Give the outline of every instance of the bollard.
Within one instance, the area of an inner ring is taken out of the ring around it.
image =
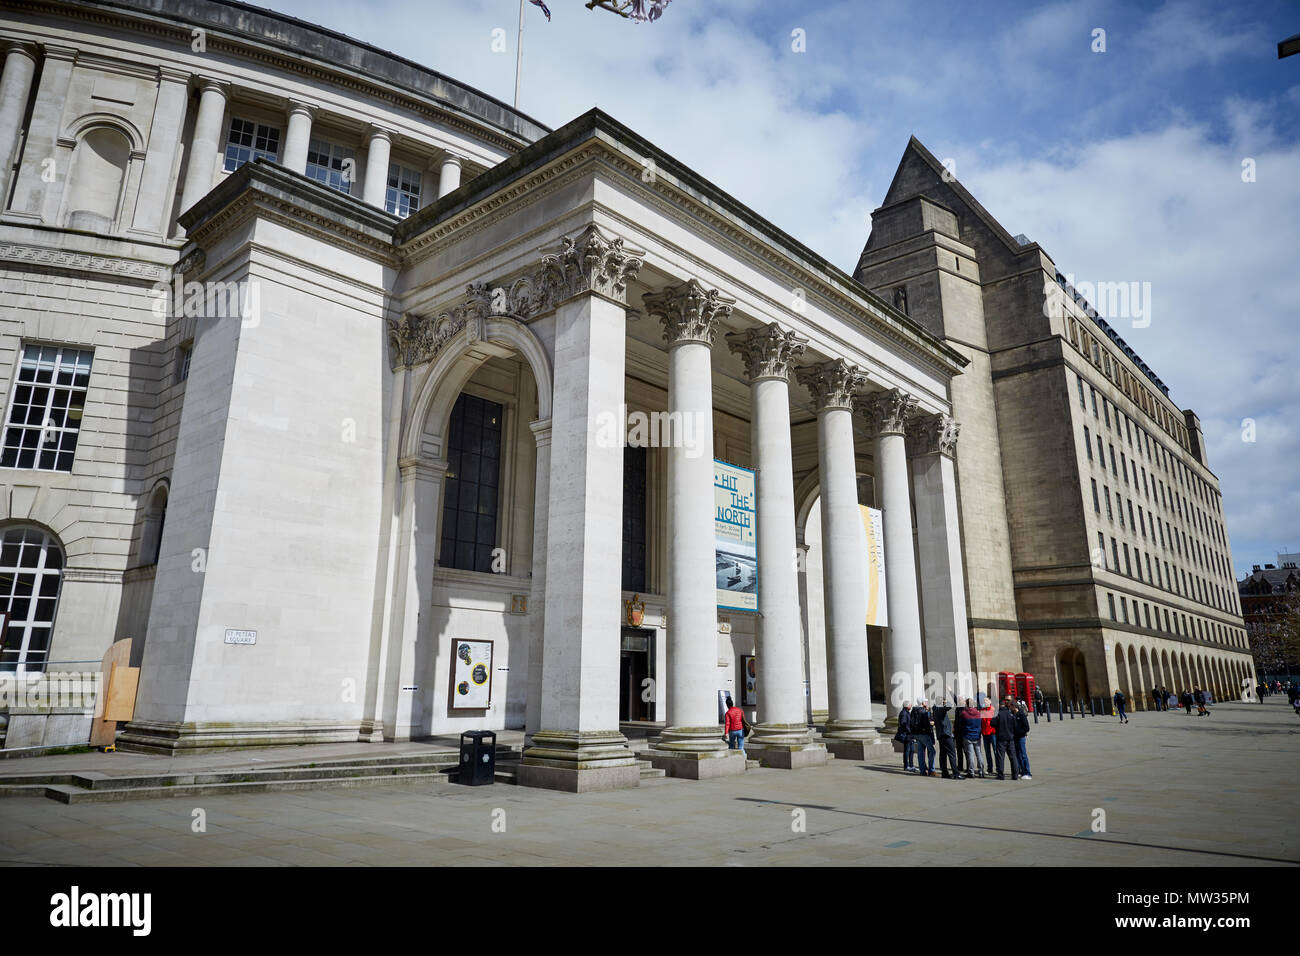
[[[1075,719],[1074,708],[1074,700],[1072,699],[1069,704],[1069,712],[1071,719]]]
[[[1063,720],[1064,718],[1064,701],[1063,697],[1058,697],[1058,719]]]
[[[1096,716],[1095,702],[1095,698],[1089,697],[1089,707],[1092,716]]]
[[[1036,725],[1038,722],[1039,713],[1039,709],[1036,705],[1034,708],[1034,724]]]

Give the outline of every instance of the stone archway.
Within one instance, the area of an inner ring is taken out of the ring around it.
[[[516,316],[490,314],[489,298],[482,287],[470,286],[467,302],[435,317],[409,315],[389,324],[395,362],[394,398],[400,402],[400,434],[395,436],[386,491],[386,512],[392,516],[380,555],[379,600],[385,612],[376,615],[374,678],[368,692],[369,733],[399,740],[431,733],[441,687],[430,685],[446,649],[421,610],[430,606],[435,568],[441,542],[442,501],[447,469],[448,426],[455,403],[474,373],[492,358],[523,357],[536,385],[538,414],[531,427],[537,440],[532,574],[529,599],[533,620],[528,632],[528,714],[541,702],[533,691],[534,677],[540,686],[540,642],[545,573],[544,551],[535,546],[546,539],[546,514],[549,501],[550,420],[553,397],[552,361],[539,338]]]

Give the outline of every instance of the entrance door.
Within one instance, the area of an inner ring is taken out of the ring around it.
[[[655,719],[654,701],[643,698],[656,696],[646,693],[647,688],[653,688],[653,684],[647,684],[647,680],[653,678],[653,631],[633,628],[624,628],[622,632],[622,643],[620,677],[620,720],[651,721]]]

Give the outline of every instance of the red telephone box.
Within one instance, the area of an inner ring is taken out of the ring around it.
[[[1034,707],[1034,698],[1036,687],[1036,681],[1032,674],[1024,673],[1020,673],[1015,675],[1017,687],[1017,698],[1024,701],[1032,710]]]
[[[1014,698],[1017,696],[1016,675],[1012,672],[1003,671],[997,673],[998,693],[999,701],[1004,700],[1008,697]]]

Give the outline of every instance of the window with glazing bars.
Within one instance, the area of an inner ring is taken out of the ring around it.
[[[30,344],[25,346],[20,360],[5,429],[3,452],[0,456],[0,467],[61,471],[71,471],[81,425],[92,361],[92,351]]]

